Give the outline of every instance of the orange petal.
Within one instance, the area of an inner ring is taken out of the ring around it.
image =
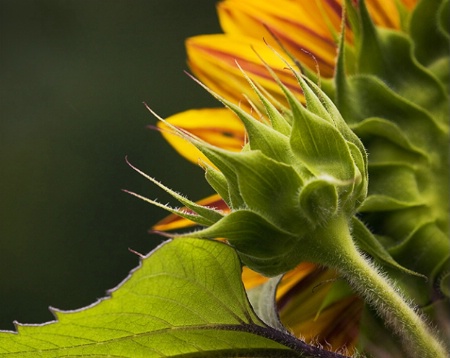
[[[186,219],[172,213],[154,225],[152,229],[156,231],[167,231],[184,228],[196,225],[196,223]],[[214,194],[197,202],[197,204],[214,208],[225,212],[229,211],[228,205],[226,205],[218,194]],[[187,212],[193,212],[186,208],[181,209]]]
[[[227,109],[223,108],[209,109],[190,110],[176,114],[166,120],[171,124],[186,131],[207,142],[218,147],[232,151],[240,151],[244,144],[245,132],[243,124],[234,113]],[[200,161],[209,162],[203,154],[190,143],[172,132],[164,122],[159,122],[158,126],[161,130],[164,137],[182,156],[195,163]]]

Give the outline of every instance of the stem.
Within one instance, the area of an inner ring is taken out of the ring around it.
[[[402,340],[405,348],[411,357],[432,358],[444,358],[449,356],[446,350],[430,331],[430,329],[415,311],[394,287],[387,277],[380,273],[378,269],[361,254],[356,247],[351,236],[348,223],[345,218],[339,218],[327,226],[326,235],[330,240],[326,241],[333,246],[332,254],[328,257],[334,266],[349,282],[366,301],[376,309],[378,313]]]

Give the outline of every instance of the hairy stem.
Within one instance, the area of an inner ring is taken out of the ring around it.
[[[411,357],[432,358],[444,358],[449,356],[442,344],[434,336],[431,330],[417,313],[413,307],[409,305],[405,299],[385,275],[380,272],[355,246],[350,232],[348,223],[344,218],[340,218],[327,227],[327,235],[331,242],[333,254],[328,257],[335,268],[348,280],[351,285],[369,304],[373,306],[388,326],[392,328],[401,338],[405,349]]]

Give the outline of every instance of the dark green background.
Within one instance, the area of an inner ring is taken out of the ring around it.
[[[0,276],[0,329],[13,329],[12,320],[24,323],[38,323],[53,319],[48,306],[66,310],[82,307],[105,295],[105,291],[117,285],[138,263],[137,256],[129,252],[128,247],[145,254],[161,241],[160,237],[147,234],[147,228],[167,214],[122,192],[122,187],[165,202],[169,200],[167,196],[128,167],[123,160],[127,154],[132,163],[168,185],[194,199],[210,194],[211,190],[203,182],[203,171],[182,159],[168,146],[158,133],[145,127],[157,122],[143,106],[143,100],[163,117],[193,107],[215,105],[214,101],[182,72],[186,67],[184,38],[198,34],[219,32],[214,0],[0,0]]]

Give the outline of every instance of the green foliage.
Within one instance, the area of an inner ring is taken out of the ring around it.
[[[18,325],[18,333],[0,333],[0,357],[71,357],[75,356],[108,357],[250,357],[317,357],[321,350],[313,350],[287,333],[270,327],[257,317],[248,301],[240,277],[240,263],[233,249],[223,243],[193,239],[183,239],[165,243],[148,255],[123,283],[111,292],[111,296],[81,310],[69,312],[54,311],[57,321],[39,325]]]

